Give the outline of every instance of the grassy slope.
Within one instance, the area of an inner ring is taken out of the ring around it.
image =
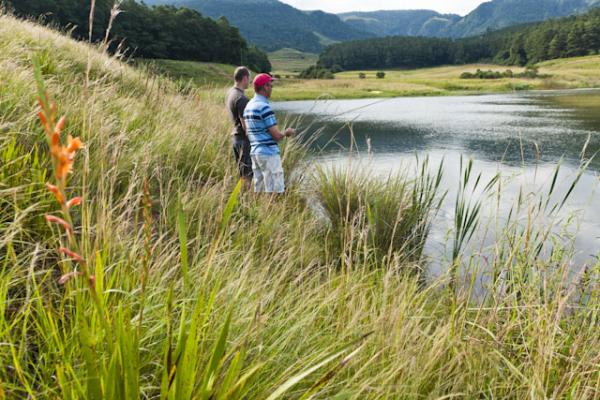
[[[176,80],[180,81],[184,84],[190,82],[194,85],[204,87],[213,85],[216,86],[225,86],[230,84],[235,67],[230,65],[214,63],[208,63],[187,61],[165,60],[156,59],[143,62],[144,65],[151,71],[162,74]]]
[[[269,58],[272,64],[273,73],[282,75],[295,74],[303,70],[316,63],[318,59],[318,55],[316,54],[302,52],[294,49],[284,48],[268,54]]]
[[[600,394],[598,311],[598,284],[592,272],[589,286],[577,286],[578,291],[560,290],[562,273],[571,266],[569,254],[554,253],[551,263],[536,256],[534,234],[522,234],[521,223],[505,233],[512,239],[501,245],[491,267],[503,273],[510,269],[506,285],[499,282],[480,306],[471,300],[469,290],[451,296],[446,280],[422,287],[416,278],[401,272],[407,268],[401,257],[383,258],[371,252],[363,230],[351,221],[340,250],[328,252],[326,229],[306,208],[293,181],[288,195],[276,202],[244,195],[231,214],[225,208],[236,181],[229,152],[227,120],[220,96],[201,90],[182,95],[171,82],[149,76],[47,29],[0,15],[0,366],[0,398],[108,398],[108,391],[129,388],[129,395],[114,398],[158,398],[169,346],[180,347],[185,342],[177,335],[190,333],[191,306],[214,293],[214,305],[198,309],[203,335],[187,341],[188,356],[179,358],[173,377],[179,398],[185,398],[185,387],[197,395],[228,311],[233,315],[224,355],[216,367],[216,382],[210,393],[217,393],[229,381],[223,375],[239,359],[242,374],[257,368],[247,382],[248,398],[265,398],[286,381],[367,332],[373,332],[355,357],[340,364],[333,362],[300,380],[286,398],[298,398],[328,371],[325,387],[316,386],[316,398],[380,399],[385,398],[597,398]],[[79,278],[65,287],[56,284],[59,275],[74,268],[67,260],[57,262],[57,237],[43,221],[43,213],[57,209],[44,187],[50,168],[42,132],[35,116],[36,93],[30,58],[33,53],[42,54],[44,76],[61,115],[67,115],[66,132],[84,138],[87,148],[78,159],[71,181],[72,193],[84,195],[85,202],[75,221],[83,255],[96,270],[96,290],[100,306],[92,302]],[[183,205],[183,238],[188,256],[188,282],[183,281],[184,267],[177,232],[178,202]],[[285,172],[291,176],[299,152],[290,141],[286,147]],[[344,197],[348,178],[333,184],[323,180],[323,192]],[[570,308],[576,294],[596,289],[584,307]],[[150,213],[144,214],[144,182],[149,182]],[[383,194],[382,205],[394,199],[398,188]],[[370,217],[383,215],[377,206]],[[86,80],[88,60],[92,69]]]

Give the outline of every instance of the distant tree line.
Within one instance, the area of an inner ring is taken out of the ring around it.
[[[190,9],[164,5],[151,7],[133,0],[125,0],[119,6],[120,12],[114,22],[110,35],[111,47],[113,51],[121,44],[128,49],[134,57],[213,62],[232,64],[244,64],[257,71],[266,72],[271,71],[271,65],[266,54],[255,47],[249,47],[237,28],[233,26],[224,18],[216,20],[203,16],[198,12]],[[3,0],[17,16],[38,18],[72,31],[75,38],[88,39],[90,0]],[[108,25],[114,0],[96,0],[93,26],[92,41],[99,41],[103,39]]]
[[[479,69],[474,73],[469,72],[465,72],[460,75],[460,79],[490,79],[513,78],[524,78],[531,79],[540,78],[542,79],[550,77],[546,74],[539,74],[539,68],[536,66],[527,66],[525,71],[518,73],[514,73],[512,70],[508,69],[502,72],[500,71],[494,71],[490,70],[486,71]]]
[[[370,39],[336,44],[329,47],[321,54],[317,66],[334,70],[374,69],[383,68],[414,68],[453,64],[461,64],[477,62],[492,62],[505,65],[527,65],[550,59],[596,54],[600,49],[600,9],[594,9],[585,14],[533,24],[509,28],[479,36],[457,40],[419,37],[391,37]]]

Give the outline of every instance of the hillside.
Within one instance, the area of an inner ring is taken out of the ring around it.
[[[326,45],[371,37],[402,36],[415,36],[457,38],[470,37],[511,26],[552,19],[581,13],[594,7],[600,6],[600,0],[493,0],[483,3],[464,17],[453,14],[442,14],[429,10],[386,10],[371,12],[349,12],[336,15],[325,13],[321,11],[302,11],[276,0],[150,0],[150,4],[172,4],[189,7],[213,18],[226,17],[231,24],[239,28],[243,36],[251,42],[268,51],[272,51],[284,48],[291,48],[307,52],[321,52]],[[266,5],[267,13],[263,12],[257,5]]]
[[[596,399],[600,394],[600,340],[596,317],[600,306],[598,265],[587,265],[581,281],[565,280],[573,267],[571,244],[555,240],[549,257],[537,246],[551,234],[534,224],[522,229],[539,200],[525,195],[521,203],[524,214],[500,227],[506,239],[494,244],[494,254],[481,265],[467,254],[438,262],[449,271],[434,282],[422,274],[428,260],[420,257],[439,198],[437,174],[424,166],[381,181],[363,173],[322,170],[312,176],[303,167],[307,150],[293,137],[282,144],[288,193],[275,200],[240,192],[229,143],[230,128],[223,104],[223,90],[180,90],[174,83],[113,59],[99,49],[29,22],[0,14],[0,366],[0,399],[120,400],[125,399],[334,399],[363,400],[415,398],[552,398]],[[475,277],[459,275],[461,258],[474,269],[486,267],[498,272],[486,285],[488,295],[476,296]],[[328,215],[315,215],[305,193]],[[309,136],[319,127],[302,127]],[[48,95],[56,107],[43,100]]]
[[[284,48],[292,48],[307,52],[318,53],[327,45],[333,42],[345,41],[369,37],[374,35],[353,28],[342,21],[336,15],[318,11],[305,12],[276,0],[153,0],[151,4],[166,3],[191,8],[213,18],[225,16],[230,23],[239,28],[240,32],[247,40],[265,50],[272,51]],[[257,6],[257,4],[266,5],[266,7]]]
[[[274,73],[287,75],[292,74],[296,74],[315,64],[318,60],[318,54],[301,52],[294,49],[284,48],[268,54]]]
[[[452,37],[463,37],[472,36],[514,25],[547,20],[582,13],[591,8],[600,6],[600,1],[596,0],[495,0],[482,4],[466,16],[451,26],[446,35]]]
[[[130,57],[187,60],[233,64],[242,61],[257,70],[270,71],[270,65],[266,55],[253,47],[249,47],[237,28],[233,27],[224,20],[217,21],[206,17],[193,10],[168,6],[149,7],[142,2],[127,0],[116,2],[109,0],[99,0],[94,2],[94,12],[90,31],[90,0],[52,0],[36,1],[2,0],[0,6],[4,5],[18,16],[35,20],[40,20],[70,32],[73,37],[82,40],[87,40],[90,35],[94,42],[106,41],[107,49],[113,53],[123,53]],[[111,27],[109,36],[105,38],[106,27],[110,23]]]
[[[351,12],[339,14],[340,18],[348,24],[358,29],[376,34],[378,36],[444,36],[451,26],[461,19],[460,15],[448,14],[442,14],[429,10],[384,10],[386,11],[364,12]]]
[[[473,37],[458,39],[395,36],[340,43],[328,47],[319,57],[318,66],[338,70],[414,68],[471,63],[491,62],[499,64],[524,66],[551,59],[582,56],[592,54],[598,54],[600,50],[600,9],[596,8],[582,14],[525,25],[515,26]]]
[[[207,63],[187,61],[168,60],[160,59],[153,59],[141,63],[140,67],[156,74],[160,74],[166,76],[182,85],[190,84],[200,87],[208,87],[210,86],[223,87],[231,85],[235,68],[235,66],[227,64]]]

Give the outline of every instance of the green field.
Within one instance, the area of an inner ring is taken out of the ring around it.
[[[311,53],[307,53],[292,49],[284,48],[268,54],[268,55],[271,62],[274,74],[285,75],[296,74],[316,63],[319,55]]]
[[[382,180],[362,171],[319,169],[306,173],[307,149],[294,137],[282,143],[287,192],[278,199],[243,191],[231,155],[228,118],[222,102],[222,92],[200,87],[182,91],[180,85],[108,56],[104,51],[38,25],[0,14],[0,399],[119,400],[123,399],[214,400],[258,399],[262,400],[497,399],[600,399],[600,262],[575,267],[573,246],[543,223],[555,207],[554,185],[542,194],[530,193],[520,198],[511,220],[496,223],[500,239],[490,247],[490,259],[472,257],[463,251],[478,224],[480,191],[472,197],[469,187],[482,185],[467,161],[456,174],[462,178],[457,191],[454,228],[447,235],[453,256],[436,260],[444,273],[433,281],[422,274],[429,262],[421,256],[442,193],[437,185],[444,168],[421,168]],[[440,83],[462,69],[436,69],[427,71],[391,73],[388,79],[402,81],[407,74],[424,86],[438,73]],[[585,59],[570,67],[577,79],[591,79]],[[500,198],[501,183],[492,180],[484,191],[492,198]],[[485,291],[475,294],[483,270]],[[354,80],[351,73],[332,83]],[[366,79],[374,87],[381,81]]]
[[[540,74],[550,75],[550,78],[540,79],[510,78],[479,80],[481,79],[459,79],[462,72],[474,72],[478,69],[486,70],[503,71],[510,68],[514,72],[521,72],[524,68],[482,64],[440,67],[411,70],[385,70],[385,79],[376,79],[376,71],[353,71],[336,74],[334,80],[283,80],[274,95],[276,99],[283,100],[327,98],[365,98],[376,97],[450,95],[507,92],[523,90],[567,89],[600,87],[600,55],[557,60],[540,63]],[[366,79],[359,79],[359,72],[366,73]]]
[[[471,79],[459,79],[462,72],[474,72],[478,69],[486,70],[503,71],[510,68],[515,73],[523,71],[523,68],[484,64],[476,64],[418,69],[414,70],[385,70],[385,79],[376,79],[376,71],[350,71],[336,74],[334,80],[301,80],[290,77],[292,74],[313,63],[315,55],[311,56],[295,51],[281,50],[275,57],[271,54],[275,74],[282,76],[274,92],[273,100],[307,100],[323,98],[335,98],[340,99],[407,96],[460,95],[507,92],[525,90],[567,89],[600,87],[600,56],[591,56],[548,61],[539,64],[541,74],[551,75],[545,79],[507,78],[489,80]],[[234,67],[217,64],[171,61],[162,61],[158,64],[163,73],[186,82],[191,80],[201,87],[227,86]],[[366,73],[366,79],[359,79],[359,72]]]

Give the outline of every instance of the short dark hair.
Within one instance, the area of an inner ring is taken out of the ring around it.
[[[236,69],[234,73],[234,80],[237,82],[241,82],[245,77],[249,77],[250,75],[249,69],[243,66],[241,66],[237,68]]]

